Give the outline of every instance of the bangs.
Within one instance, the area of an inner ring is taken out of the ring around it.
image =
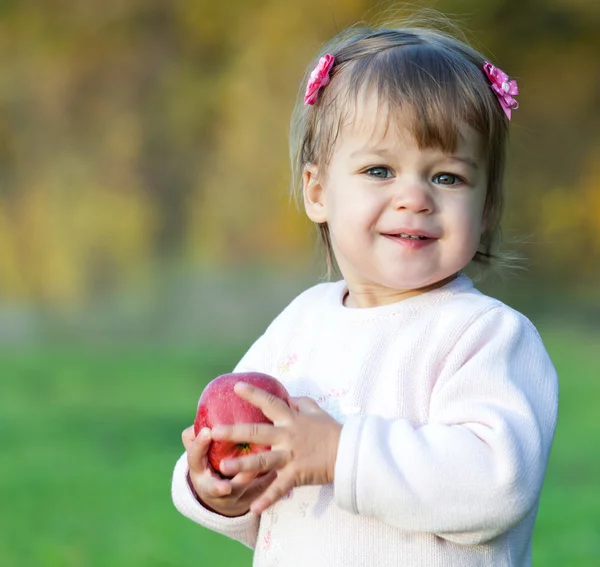
[[[427,44],[413,44],[397,49],[386,49],[370,56],[358,58],[346,65],[340,66],[335,87],[325,91],[321,107],[322,119],[318,121],[317,154],[328,164],[332,149],[342,129],[356,126],[361,120],[360,110],[365,97],[375,96],[377,116],[373,123],[373,136],[384,136],[390,126],[407,129],[413,136],[420,148],[434,148],[450,154],[456,150],[464,125],[471,126],[480,136],[483,154],[487,152],[502,122],[489,119],[496,114],[487,83],[478,69],[456,53]]]

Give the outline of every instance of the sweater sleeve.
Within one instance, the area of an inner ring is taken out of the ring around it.
[[[258,534],[259,517],[251,513],[235,518],[226,517],[206,509],[197,499],[193,490],[188,481],[189,469],[187,459],[187,453],[184,453],[176,463],[172,477],[171,492],[174,505],[180,513],[195,522],[218,533],[239,541],[250,548],[254,548]],[[236,372],[247,371],[265,371],[264,366],[268,353],[266,336],[262,335],[250,348],[234,369]]]
[[[205,508],[196,498],[194,492],[187,479],[189,470],[187,460],[187,456],[185,452],[176,463],[172,479],[171,493],[174,504],[179,512],[195,522],[209,529],[238,541],[251,548],[255,547],[258,531],[259,517],[250,513],[240,517],[230,518],[213,512]]]
[[[521,522],[537,505],[556,425],[558,394],[558,382],[555,370],[536,330],[525,317],[510,309],[493,307],[477,317],[466,328],[447,357],[431,395],[428,422],[418,427],[405,420],[390,420],[371,415],[352,418],[343,426],[336,464],[334,485],[336,502],[351,513],[371,516],[404,530],[432,533],[459,544],[479,544],[498,536]]]

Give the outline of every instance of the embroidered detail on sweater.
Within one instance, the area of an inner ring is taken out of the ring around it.
[[[316,400],[319,404],[325,403],[331,398],[335,398],[339,399],[344,397],[348,395],[348,390],[344,388],[340,389],[336,389],[334,388],[328,393],[324,395],[319,396]]]
[[[281,550],[281,544],[273,536],[273,528],[279,518],[277,513],[275,510],[277,503],[268,509],[264,514],[264,515],[269,523],[268,528],[265,534],[262,538],[261,551],[265,553],[265,558],[268,562],[269,567],[276,567],[280,565],[279,557]]]
[[[305,501],[304,501],[299,504],[299,511],[300,515],[302,518],[306,518],[307,512],[309,507],[309,503]]]
[[[294,354],[287,356],[282,363],[277,366],[279,373],[284,374],[289,372],[293,365],[297,362],[298,358],[297,354]]]
[[[341,423],[345,422],[346,418],[360,414],[360,407],[353,401],[349,388],[334,388],[327,393],[320,395],[315,398],[320,407]]]
[[[266,531],[268,532],[263,537],[263,545],[262,547],[263,551],[267,551],[270,547],[272,539],[271,530]]]

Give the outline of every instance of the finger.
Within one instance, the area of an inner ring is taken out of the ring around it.
[[[189,446],[192,444],[196,436],[194,432],[194,426],[192,425],[184,430],[181,435],[183,444],[187,452]]]
[[[280,451],[267,451],[233,459],[223,459],[220,464],[220,469],[223,474],[228,476],[232,476],[238,473],[246,471],[256,473],[262,473],[282,468],[288,462],[288,456],[286,452]]]
[[[261,410],[265,416],[273,422],[283,419],[291,415],[292,411],[286,402],[280,398],[261,389],[255,387],[245,382],[239,382],[234,385],[234,390],[237,395]]]
[[[243,493],[244,498],[253,501],[259,497],[277,477],[277,473],[274,471],[270,471],[270,472],[262,476],[256,478],[247,488]]]
[[[198,435],[186,448],[188,455],[188,462],[196,464],[201,463],[206,457],[211,442],[212,440],[210,428],[202,428]]]
[[[216,441],[228,441],[236,443],[251,443],[259,445],[271,446],[277,443],[279,436],[275,427],[269,424],[264,424],[250,423],[248,424],[226,425],[218,425],[214,427],[211,433],[212,439]]]
[[[233,487],[230,481],[213,476],[211,472],[209,475],[203,477],[200,483],[201,495],[200,493],[201,498],[203,495],[212,498],[217,498],[229,495],[233,491]]]
[[[217,498],[228,495],[232,492],[233,488],[228,479],[223,479],[211,470],[210,467],[203,466],[199,467],[193,467],[191,462],[190,465],[189,478],[197,494],[204,500],[208,498]],[[188,456],[188,461],[190,460]]]
[[[253,501],[250,507],[250,511],[256,514],[262,514],[265,510],[285,496],[293,487],[293,483],[289,482],[287,479],[279,477],[277,480],[273,481],[263,494]]]
[[[315,400],[309,397],[299,397],[294,399],[296,409],[302,413],[318,413],[323,411]]]
[[[245,490],[254,480],[257,477],[258,473],[250,472],[241,472],[231,477],[230,482],[232,489],[235,491]]]

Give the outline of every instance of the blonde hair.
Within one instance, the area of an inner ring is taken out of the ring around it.
[[[361,91],[375,89],[378,100],[390,114],[401,112],[404,119],[409,115],[407,126],[421,148],[437,148],[449,152],[454,151],[458,142],[461,125],[467,124],[481,135],[488,176],[484,213],[487,222],[477,251],[472,261],[486,267],[512,265],[518,254],[501,251],[502,236],[500,224],[505,200],[503,184],[508,122],[483,70],[484,56],[468,45],[446,33],[417,27],[401,28],[351,28],[331,39],[307,69],[292,116],[290,136],[290,152],[292,171],[292,192],[301,202],[303,169],[308,164],[317,164],[321,175],[326,169],[342,126],[353,119]],[[304,105],[303,98],[309,76],[321,56],[330,53],[335,59],[328,85],[322,89],[314,105]],[[328,226],[324,223],[318,225],[320,238],[325,250],[328,275],[333,271],[334,259]]]

